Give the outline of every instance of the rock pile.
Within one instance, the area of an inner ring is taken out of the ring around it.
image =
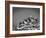
[[[32,17],[29,17],[25,19],[21,22],[20,21],[18,27],[17,25],[17,30],[40,30],[40,21],[39,20],[41,19],[34,17],[36,18]]]

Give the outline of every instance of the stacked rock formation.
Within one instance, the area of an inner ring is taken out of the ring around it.
[[[35,17],[29,17],[25,19],[21,22],[20,21],[18,27],[17,25],[17,30],[40,30],[40,23],[39,18],[35,18],[37,17],[33,18]]]

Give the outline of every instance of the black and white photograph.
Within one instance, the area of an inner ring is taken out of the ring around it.
[[[13,7],[13,27],[12,25],[13,31],[22,31],[25,30],[23,31],[28,30],[26,31],[31,30],[40,30],[40,8],[29,8],[17,7]]]

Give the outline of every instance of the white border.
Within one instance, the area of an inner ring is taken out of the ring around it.
[[[19,34],[26,33],[35,33],[42,32],[42,14],[43,16],[42,9],[43,9],[42,6],[30,5],[22,5],[14,4],[10,4],[10,34],[17,34],[21,33]],[[13,12],[12,7],[19,7],[30,8],[40,8],[40,30],[35,30],[23,31],[12,31],[12,24],[13,26],[12,21],[13,23],[12,18],[12,14],[13,16],[12,10]]]

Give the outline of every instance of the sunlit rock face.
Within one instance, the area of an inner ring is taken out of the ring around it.
[[[30,16],[31,17],[29,17],[25,19],[21,22],[19,22],[19,24],[16,29],[17,30],[23,30],[21,31],[26,30],[40,30],[40,20],[39,22],[40,19],[39,18]]]

